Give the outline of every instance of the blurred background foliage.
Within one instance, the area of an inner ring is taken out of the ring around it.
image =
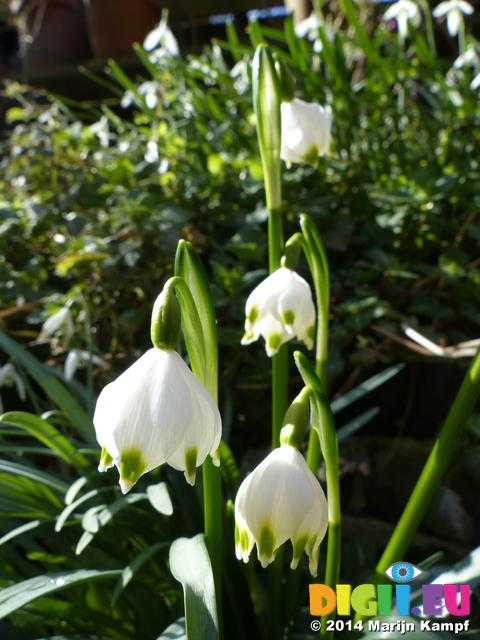
[[[251,63],[254,47],[265,38],[290,67],[296,79],[298,97],[330,105],[336,151],[316,168],[296,165],[284,171],[283,203],[286,237],[298,230],[297,215],[305,211],[317,224],[328,252],[332,283],[329,376],[332,397],[398,360],[413,362],[411,374],[385,386],[383,402],[395,405],[380,415],[381,437],[403,434],[430,439],[445,416],[462,375],[461,365],[427,365],[428,357],[402,347],[402,323],[407,322],[437,343],[449,345],[477,337],[480,323],[480,169],[480,111],[477,92],[469,89],[475,70],[436,55],[423,29],[410,31],[405,48],[398,46],[395,24],[383,23],[379,6],[355,6],[346,0],[321,19],[310,41],[297,37],[290,17],[282,31],[251,21],[248,42],[228,23],[224,41],[214,41],[199,55],[182,59],[164,55],[155,63],[139,45],[135,49],[145,71],[133,81],[111,60],[105,77],[91,77],[112,93],[102,104],[82,103],[10,82],[3,93],[18,104],[9,110],[0,150],[0,323],[4,363],[11,359],[28,387],[25,404],[14,393],[2,394],[6,411],[31,410],[47,419],[91,461],[84,485],[74,483],[80,470],[49,446],[43,448],[12,418],[1,431],[0,509],[3,534],[32,521],[39,523],[21,531],[21,547],[0,546],[2,585],[47,572],[82,569],[122,570],[147,549],[159,555],[118,605],[110,605],[116,582],[86,580],[83,589],[68,590],[63,601],[43,598],[15,615],[18,639],[76,633],[99,638],[151,638],[181,614],[181,590],[166,568],[166,548],[154,546],[201,530],[201,515],[192,496],[174,472],[160,471],[138,484],[146,492],[119,499],[111,478],[93,476],[97,450],[77,425],[88,421],[96,393],[149,347],[149,322],[153,302],[173,270],[173,258],[179,237],[192,241],[208,271],[216,305],[219,337],[220,397],[226,443],[250,466],[261,448],[268,446],[269,367],[262,344],[240,347],[246,297],[267,273],[266,212],[251,97]],[[376,431],[360,442],[351,438],[342,447],[347,530],[351,529],[342,570],[346,580],[366,578],[374,565],[375,545],[383,545],[389,532],[378,528],[379,541],[370,539],[372,520],[347,520],[365,512],[376,518],[396,519],[428,453],[416,442],[402,439],[400,463],[388,470],[388,447]],[[458,557],[478,539],[479,524],[473,496],[457,497],[478,474],[480,429],[474,419],[456,460],[456,467],[430,515],[431,531],[450,539],[448,551]],[[74,315],[75,333],[68,341],[61,329],[48,341],[37,340],[42,321],[66,305]],[[103,359],[66,382],[61,372],[71,349],[88,350]],[[174,515],[159,519],[146,482],[168,480]],[[52,532],[60,513],[82,495],[83,499],[59,533]],[[421,561],[430,546],[420,539],[414,552]],[[113,509],[116,520],[104,531],[101,517]],[[385,488],[394,474],[403,474],[403,486]],[[74,421],[66,398],[70,397],[81,417]],[[373,468],[379,470],[372,485],[362,485]],[[235,617],[240,639],[247,621]],[[72,561],[71,548],[88,540]],[[232,581],[241,581],[240,569],[232,567]],[[235,496],[235,479],[228,478],[231,498]],[[454,521],[457,529],[445,532],[445,523]],[[301,262],[298,270],[308,279],[307,266]],[[149,500],[153,509],[144,510],[141,500]],[[159,601],[164,609],[159,623],[157,609]],[[374,501],[383,489],[385,502]]]

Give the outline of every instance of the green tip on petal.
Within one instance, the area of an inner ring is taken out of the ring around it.
[[[196,477],[197,458],[198,454],[198,448],[190,448],[185,454],[185,477],[188,483],[192,486],[194,486]]]
[[[247,321],[251,324],[254,324],[258,317],[258,310],[257,308],[254,304],[250,309],[247,317]]]
[[[304,536],[299,539],[293,544],[293,556],[291,564],[291,569],[294,570],[297,568],[300,559],[305,549],[306,545],[308,541],[308,536]]]
[[[295,318],[295,314],[293,310],[288,310],[283,313],[282,318],[283,321],[286,326],[289,327],[293,326]]]
[[[317,146],[313,145],[310,149],[305,155],[304,157],[304,161],[314,167],[318,167],[319,150]]]
[[[266,568],[267,565],[273,561],[275,556],[274,552],[275,548],[275,542],[273,533],[271,529],[266,525],[261,529],[259,539],[257,542],[258,552],[258,556],[263,568]]]
[[[281,345],[281,336],[277,333],[272,333],[268,338],[268,339],[267,343],[270,350],[275,352],[278,351],[278,350]]]
[[[102,447],[102,449],[99,463],[98,470],[100,472],[104,472],[108,469],[113,466],[113,459],[108,453],[104,447]]]
[[[315,339],[315,325],[311,325],[307,330],[307,336],[310,340],[314,341]]]
[[[146,466],[142,458],[142,454],[140,450],[136,448],[132,448],[124,451],[121,453],[120,464],[120,484],[123,495],[125,494],[134,486],[145,470]]]

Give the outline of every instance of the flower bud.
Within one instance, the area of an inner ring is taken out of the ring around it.
[[[295,86],[293,77],[288,67],[282,59],[276,54],[274,54],[275,66],[279,82],[280,93],[282,102],[291,102],[294,98]]]
[[[310,417],[310,409],[309,400],[310,390],[307,386],[301,392],[295,399],[288,409],[284,418],[280,435],[280,443],[283,445],[288,445],[293,447],[299,449],[305,437]]]
[[[181,323],[181,313],[180,306],[174,292],[175,286],[171,279],[167,282],[162,291],[157,298],[152,312],[151,327],[151,339],[153,344],[157,349],[166,350],[175,350],[179,338]]]

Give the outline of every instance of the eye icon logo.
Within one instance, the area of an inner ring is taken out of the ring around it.
[[[395,562],[384,571],[384,574],[391,580],[398,583],[407,583],[415,579],[421,575],[424,572],[416,566],[407,562]]]

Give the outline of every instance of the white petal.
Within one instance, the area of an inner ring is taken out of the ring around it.
[[[473,90],[477,89],[480,85],[480,72],[472,81],[470,84],[470,89]]]
[[[271,453],[255,470],[251,475],[245,502],[245,519],[258,544],[263,531],[267,526],[273,536],[274,546],[273,551],[294,535],[297,528],[303,521],[313,505],[314,494],[310,480],[298,460],[303,457],[294,447],[282,446]],[[270,562],[272,558],[265,556],[259,548],[259,558],[262,564]]]
[[[432,16],[436,18],[438,18],[444,15],[449,11],[450,11],[452,7],[452,3],[449,1],[447,2],[441,2],[432,12]]]
[[[163,41],[164,41],[164,46],[171,56],[176,57],[180,57],[180,51],[177,39],[176,39],[171,30],[167,27]]]
[[[242,483],[237,493],[235,501],[235,515],[236,529],[235,533],[236,553],[237,559],[241,559],[247,563],[255,542],[255,539],[246,522],[245,504],[248,487],[252,477],[251,473]]]
[[[473,6],[464,0],[457,0],[457,5],[460,10],[466,15],[470,15],[474,13],[474,9]]]
[[[178,369],[177,353],[150,349],[145,354],[114,382],[107,385],[101,393],[95,409],[94,422],[98,441],[108,452],[118,466],[122,452],[134,449],[140,451],[145,465],[144,473],[164,463],[175,451],[185,436],[193,415],[193,409],[191,399],[182,376]]]
[[[315,103],[310,104],[294,98],[291,102],[281,104],[281,158],[290,162],[302,162],[313,153],[318,157],[328,153],[331,141],[331,117],[323,107]]]
[[[449,11],[447,15],[447,28],[448,32],[451,37],[456,37],[458,33],[460,24],[464,20],[460,10],[456,9],[456,8]]]
[[[64,364],[64,375],[66,380],[68,381],[72,380],[80,362],[81,358],[79,351],[76,349],[72,349],[68,354]]]
[[[186,456],[189,452],[196,451],[196,467],[201,466],[209,453],[213,456],[217,450],[221,439],[221,418],[217,406],[211,396],[193,374],[178,354],[174,353],[177,359],[177,366],[189,391],[192,404],[193,415],[186,434],[176,451],[166,459],[172,467],[185,472],[187,482],[193,485],[195,481],[195,473],[189,474],[186,468]]]
[[[316,14],[312,13],[309,17],[305,19],[298,23],[295,27],[295,34],[300,38],[302,38],[312,31],[316,30],[320,27],[320,22]]]
[[[144,40],[143,44],[143,48],[147,51],[151,51],[156,48],[159,44],[166,30],[166,23],[162,20],[157,28],[148,33]]]

